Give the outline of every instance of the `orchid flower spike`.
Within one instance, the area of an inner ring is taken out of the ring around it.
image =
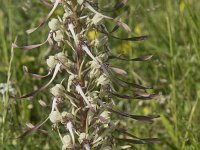
[[[144,56],[137,58],[133,58],[127,59],[111,53],[111,49],[109,46],[109,37],[117,40],[134,41],[144,40],[147,36],[132,37],[124,38],[113,36],[114,32],[121,26],[125,31],[130,32],[130,27],[121,21],[124,20],[118,17],[114,18],[104,14],[103,11],[108,9],[99,5],[100,0],[40,0],[45,4],[52,7],[50,11],[37,27],[26,31],[30,34],[45,24],[50,19],[48,23],[49,31],[48,36],[44,43],[26,46],[17,46],[17,44],[12,44],[12,48],[17,48],[29,50],[41,46],[46,43],[50,45],[49,49],[51,49],[53,54],[47,56],[46,63],[49,74],[41,75],[29,72],[27,67],[23,67],[23,72],[31,77],[42,79],[51,76],[51,78],[48,82],[38,89],[19,98],[26,98],[35,96],[55,82],[55,85],[51,87],[46,97],[52,96],[49,102],[51,107],[46,107],[48,102],[39,101],[40,104],[50,111],[48,117],[45,121],[50,120],[54,129],[57,129],[57,133],[62,142],[62,149],[81,150],[100,150],[123,149],[120,145],[124,142],[140,144],[159,141],[155,138],[138,138],[126,131],[129,121],[122,121],[125,123],[118,125],[122,117],[150,123],[159,116],[153,115],[147,116],[130,114],[127,112],[118,110],[116,98],[132,100],[149,100],[154,99],[155,95],[147,93],[147,88],[131,82],[124,81],[121,77],[128,75],[126,70],[114,65],[115,63],[110,64],[110,60],[116,59],[119,61],[146,61],[151,59],[152,55]],[[127,90],[131,90],[132,96],[117,92],[117,84],[121,87],[128,87]],[[23,137],[39,129],[44,123],[43,121],[26,132],[19,137]],[[115,10],[121,8],[126,4],[127,0],[118,0],[114,7],[108,10]],[[110,31],[107,27],[108,23],[105,24],[105,20],[115,23],[114,28]],[[56,9],[60,9],[61,14],[56,17],[49,19]],[[112,117],[112,113],[119,115],[116,117]],[[123,138],[117,138],[118,135]],[[63,127],[67,130],[62,130]],[[130,138],[126,139],[127,135]]]

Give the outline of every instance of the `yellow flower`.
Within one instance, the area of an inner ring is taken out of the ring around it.
[[[185,2],[183,1],[182,0],[179,6],[180,13],[181,12],[183,12],[185,8]]]
[[[92,30],[88,33],[88,37],[90,41],[92,41],[96,39],[99,35],[99,33],[97,31],[93,30]]]
[[[119,53],[126,55],[128,55],[130,50],[132,50],[131,43],[128,41],[123,41],[120,48],[119,49]]]
[[[143,113],[146,115],[148,115],[152,112],[151,111],[148,107],[144,107],[143,109]]]
[[[136,25],[134,29],[134,32],[137,34],[141,34],[141,25]]]

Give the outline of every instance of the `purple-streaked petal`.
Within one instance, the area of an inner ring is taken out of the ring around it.
[[[43,43],[31,45],[25,46],[19,46],[14,43],[12,43],[12,47],[15,48],[17,48],[25,50],[29,50],[39,47],[43,45],[48,41],[51,36],[51,33],[50,33],[47,38]]]
[[[45,18],[43,18],[42,22],[36,27],[28,30],[26,31],[29,35],[30,34],[36,30],[40,27],[44,25],[44,24],[49,18],[53,13],[57,7],[58,5],[61,1],[62,0],[56,0],[52,9],[49,13]]]
[[[82,97],[88,106],[90,105],[90,104],[82,89],[80,85],[78,85],[80,84],[76,85],[76,90]]]
[[[131,30],[129,26],[121,21],[122,20],[111,18],[113,17],[106,16],[98,12],[87,2],[84,3],[85,7],[86,7],[91,11],[96,14],[97,14],[102,17],[113,21],[114,22],[115,22],[120,26],[124,28],[127,32],[131,32]]]
[[[152,55],[146,55],[136,58],[129,59],[120,57],[113,55],[112,55],[108,57],[110,58],[108,59],[115,59],[115,58],[120,60],[129,61],[145,61],[149,60],[154,56]]]
[[[112,67],[110,67],[112,70],[113,71],[116,73],[124,76],[127,75],[127,72],[124,70],[120,68]]]
[[[51,79],[47,84],[36,90],[32,92],[20,97],[20,99],[26,98],[34,96],[41,91],[48,87],[55,78],[57,74],[60,69],[61,65],[62,64],[58,63],[55,68],[54,71],[54,73]]]
[[[52,71],[51,70],[45,75],[34,74],[29,72],[27,67],[25,66],[23,66],[23,71],[28,75],[31,77],[36,78],[43,78],[48,77],[51,73]]]
[[[28,135],[32,133],[37,131],[49,118],[45,119],[42,123],[39,123],[32,128],[28,130],[21,135],[16,138],[18,138],[22,139]]]

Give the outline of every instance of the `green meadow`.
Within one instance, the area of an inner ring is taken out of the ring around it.
[[[124,57],[133,58],[149,54],[154,55],[150,61],[138,62],[125,62],[117,60],[112,60],[112,65],[125,69],[129,74],[124,77],[127,81],[137,83],[149,87],[153,87],[150,92],[160,95],[151,101],[121,100],[116,99],[116,104],[119,109],[133,114],[152,115],[161,115],[152,124],[135,121],[122,118],[121,124],[127,124],[127,128],[135,135],[141,137],[155,137],[161,139],[158,143],[139,145],[133,145],[133,149],[140,150],[200,150],[200,55],[200,2],[197,0],[129,0],[126,6],[115,12],[105,14],[113,16],[119,15],[132,29],[132,33],[128,34],[120,29],[114,34],[119,37],[127,37],[145,35],[149,35],[149,38],[143,41],[134,42],[122,41],[110,38],[110,43],[113,53],[122,55]],[[0,0],[0,142],[0,149],[4,150],[53,150],[61,148],[61,143],[56,132],[52,130],[51,123],[47,122],[41,129],[48,131],[48,135],[39,131],[29,135],[23,139],[18,139],[19,136],[28,129],[27,123],[36,124],[44,120],[48,116],[50,109],[50,96],[48,95],[49,89],[42,92],[32,99],[27,99],[19,100],[10,96],[14,94],[21,96],[41,86],[50,79],[34,79],[24,74],[22,67],[27,66],[31,72],[42,74],[47,73],[46,59],[51,52],[47,44],[30,51],[25,51],[18,49],[12,49],[11,45],[14,41],[20,45],[40,43],[46,40],[49,29],[47,25],[42,27],[31,35],[27,35],[25,31],[30,28],[35,26],[40,22],[41,18],[47,14],[50,9],[42,4],[39,0]],[[43,100],[48,104],[47,107],[43,107],[39,104],[39,100]],[[124,93],[130,94],[126,90],[119,87],[118,90]],[[53,16],[58,16],[63,13],[56,10]],[[113,24],[107,23],[107,26],[113,27]],[[107,2],[105,0],[101,0],[103,4]],[[122,145],[128,145],[128,143],[122,143]]]

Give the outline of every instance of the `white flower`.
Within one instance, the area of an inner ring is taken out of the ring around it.
[[[72,141],[70,135],[65,135],[62,140],[63,140],[63,145],[62,149],[65,150],[68,148],[72,148]]]
[[[86,133],[80,133],[78,140],[80,144],[86,139]]]
[[[66,118],[64,117],[71,118],[72,120],[73,116],[72,114],[65,111],[63,112],[62,112],[61,116],[62,114],[62,118]]]
[[[67,62],[68,59],[66,54],[62,52],[60,52],[56,54],[55,57],[57,60],[58,58],[60,62],[61,61],[63,63]]]
[[[50,89],[50,91],[53,95],[57,97],[61,97],[64,93],[65,89],[64,86],[63,86],[60,84],[56,84],[55,86]]]
[[[72,13],[68,8],[67,6],[65,9],[65,12],[63,16],[63,20],[64,22],[69,18]]]
[[[49,116],[50,121],[53,123],[57,123],[61,122],[62,118],[61,114],[57,111],[52,111]]]
[[[56,61],[54,57],[55,56],[49,56],[49,57],[46,61],[49,68],[53,69],[55,66],[57,62]]]
[[[106,85],[110,83],[110,81],[108,77],[104,75],[101,75],[97,80],[97,86],[102,85],[102,86]]]
[[[77,78],[77,75],[71,74],[68,79],[68,82],[67,91],[70,91],[70,88],[73,82],[72,81]]]
[[[101,67],[101,65],[95,61],[90,61],[90,65],[92,66],[89,66],[93,69],[98,69],[98,71]]]
[[[98,62],[93,60],[94,61],[91,61],[89,62],[91,70],[89,73],[89,76],[90,78],[99,77],[101,73],[101,68],[100,70],[101,66]]]
[[[56,42],[59,42],[63,40],[63,33],[59,30],[57,31],[55,31],[57,32],[53,34],[53,37]]]
[[[89,92],[87,97],[89,102],[94,103],[96,103],[98,98],[97,91],[92,91],[94,92]]]
[[[58,19],[56,19],[54,18],[50,20],[48,24],[49,28],[53,31],[55,31],[59,30],[60,26],[60,23]]]
[[[111,119],[110,118],[110,112],[108,111],[104,111],[99,115],[102,117],[107,120]]]
[[[7,84],[8,83],[0,83],[0,92],[3,96],[5,93],[7,89],[8,91],[8,92],[12,93],[14,96],[16,93],[16,91],[12,86]]]

